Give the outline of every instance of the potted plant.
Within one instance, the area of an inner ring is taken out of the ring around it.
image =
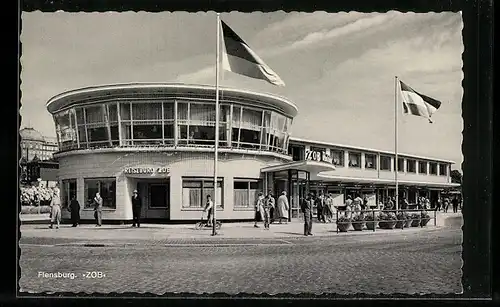
[[[411,226],[412,220],[411,214],[410,214],[407,212],[405,212],[406,218],[404,225],[404,228],[409,228]]]
[[[374,230],[376,226],[377,220],[376,216],[373,215],[375,214],[369,213],[368,213],[364,215],[364,219],[366,226],[368,230]]]
[[[409,219],[409,215],[407,212],[401,211],[396,215],[397,221],[395,227],[396,228],[404,228],[407,223],[408,219]]]
[[[421,218],[420,225],[423,227],[427,225],[427,224],[430,220],[430,215],[425,211],[424,210],[421,214]]]
[[[411,215],[411,220],[412,218],[411,227],[416,227],[420,226],[420,223],[421,217],[420,213],[414,213],[412,214]]]
[[[352,220],[352,225],[355,231],[362,231],[363,228],[365,224],[364,220],[365,218],[363,214],[357,214],[353,216],[351,220]]]
[[[336,223],[337,225],[338,230],[341,232],[347,232],[351,224],[351,218],[348,217],[344,215],[340,215],[342,216],[339,216]]]
[[[396,224],[396,214],[392,212],[388,212],[390,213],[380,213],[379,216],[379,227],[382,229],[394,229],[394,228]]]

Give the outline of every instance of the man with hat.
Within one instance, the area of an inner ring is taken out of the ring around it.
[[[135,227],[137,222],[137,227],[140,227],[140,216],[142,207],[142,203],[141,199],[138,195],[138,191],[134,189],[132,199],[133,219],[133,223],[132,227]]]
[[[308,194],[307,198],[303,199],[301,207],[301,209],[304,215],[304,236],[307,236],[312,235],[312,212],[313,206],[312,193],[308,193]]]

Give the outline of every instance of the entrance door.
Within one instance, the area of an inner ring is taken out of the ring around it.
[[[150,184],[149,187],[150,200],[149,205],[150,208],[160,208],[165,209],[167,208],[168,200],[168,185],[164,184]]]
[[[297,218],[302,219],[302,216],[300,206],[301,202],[307,197],[308,189],[308,182],[307,180],[299,179],[293,179],[292,182],[291,205],[291,210],[290,215],[291,213],[291,218]]]

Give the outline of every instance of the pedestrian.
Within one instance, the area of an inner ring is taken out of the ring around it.
[[[436,202],[436,211],[441,211],[442,203],[440,198],[438,198]]]
[[[456,213],[458,212],[458,200],[456,196],[452,199],[452,202],[453,212]]]
[[[355,213],[359,213],[362,209],[362,205],[363,201],[359,195],[359,193],[353,201],[352,204],[352,208]]]
[[[264,210],[263,206],[264,204],[264,200],[263,193],[259,191],[257,199],[255,201],[255,222],[254,226],[255,228],[259,228],[258,223],[259,222],[264,218]]]
[[[51,210],[51,219],[49,228],[53,229],[53,224],[55,223],[56,225],[56,229],[58,229],[61,221],[61,206],[60,208],[61,203],[59,194],[58,190],[54,190],[50,204]]]
[[[323,214],[325,218],[328,222],[332,222],[333,216],[333,198],[331,193],[328,193],[326,197],[324,203],[324,207]]]
[[[265,205],[269,208],[270,220],[271,225],[277,217],[277,212],[275,212],[275,198],[274,198],[271,190],[269,190],[265,201]]]
[[[429,210],[431,209],[431,205],[430,200],[429,198],[425,198],[424,201],[424,208],[425,210]]]
[[[395,201],[395,198],[393,197],[389,197],[387,204],[384,209],[385,210],[393,210],[394,206],[394,203],[393,198]]]
[[[207,213],[207,225],[208,227],[212,226],[212,220],[213,206],[213,202],[211,199],[211,195],[207,195],[207,201],[205,207],[203,211],[205,213]]]
[[[96,222],[96,227],[98,227],[102,226],[102,210],[103,200],[99,192],[97,192],[93,200],[94,206],[94,215]]]
[[[361,206],[361,210],[364,211],[368,208],[368,200],[366,196],[364,196],[362,205]]]
[[[138,228],[139,226],[140,228],[140,218],[142,206],[142,201],[138,194],[138,190],[134,190],[131,198],[133,215],[133,223],[132,227],[136,227],[136,223]]]
[[[353,211],[351,210],[353,199],[352,201],[352,197],[353,196],[349,195],[348,194],[347,199],[345,202],[345,211]]]
[[[313,206],[312,193],[308,193],[308,194],[307,198],[303,200],[301,205],[301,209],[304,215],[304,236],[312,235],[312,212]]]
[[[274,199],[269,193],[268,196],[264,199],[263,204],[263,212],[264,228],[268,231],[271,223],[271,213],[274,209]]]
[[[443,203],[444,208],[444,212],[447,213],[449,206],[449,204],[450,202],[448,197],[445,197]]]
[[[324,201],[324,197],[322,192],[320,192],[319,196],[316,197],[314,201],[314,203],[316,207],[317,214],[317,218],[318,222],[322,222],[326,223],[325,217],[324,217],[323,213]]]
[[[278,199],[276,211],[278,215],[279,223],[282,224],[282,220],[284,219],[286,224],[288,220],[288,215],[289,205],[286,191],[282,191],[282,192]]]
[[[73,196],[68,207],[68,211],[69,210],[71,215],[72,227],[76,227],[79,225],[80,217],[80,205],[78,201],[75,196]]]

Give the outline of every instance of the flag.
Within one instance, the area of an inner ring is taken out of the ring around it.
[[[403,112],[408,114],[425,117],[432,123],[431,116],[440,108],[441,102],[437,100],[427,96],[419,93],[401,81],[400,81],[400,92],[403,99]]]
[[[223,48],[222,63],[223,69],[252,78],[261,79],[269,82],[272,84],[279,86],[285,86],[285,84],[277,74],[266,64],[259,57],[227,24],[221,21],[222,28],[222,32],[225,48]]]

